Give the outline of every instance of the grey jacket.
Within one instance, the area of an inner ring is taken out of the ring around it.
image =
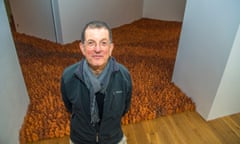
[[[90,123],[90,106],[89,91],[86,86],[83,80],[83,60],[77,63],[70,66],[64,70],[61,81],[61,88],[62,98],[65,105],[67,109],[71,114],[70,131],[70,137],[72,141],[76,144],[97,144],[95,143],[104,144],[115,144],[121,140],[123,136],[121,125],[121,118],[129,109],[131,101],[132,89],[132,84],[131,77],[127,69],[122,65],[116,62],[114,58],[109,58],[114,62],[113,71],[108,85],[106,91],[104,98],[104,102],[103,113],[100,125],[92,126]]]

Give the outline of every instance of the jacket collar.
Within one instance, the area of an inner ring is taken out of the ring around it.
[[[86,58],[83,59],[80,61],[78,66],[74,73],[76,76],[82,80],[83,80],[83,67],[84,59]],[[118,63],[115,59],[115,58],[111,56],[109,59],[110,62],[111,60],[113,65],[112,66],[113,72],[119,71],[119,67]]]

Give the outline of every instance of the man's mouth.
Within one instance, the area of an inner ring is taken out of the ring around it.
[[[95,55],[92,57],[97,58],[102,58],[102,56],[100,55]]]

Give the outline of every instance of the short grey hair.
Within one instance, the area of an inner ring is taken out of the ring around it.
[[[84,43],[85,41],[85,33],[87,28],[103,28],[107,29],[109,33],[109,39],[111,44],[112,42],[112,31],[110,27],[109,28],[108,24],[102,21],[100,21],[94,20],[96,21],[92,21],[88,23],[87,23],[83,29],[82,33],[81,34],[81,42]]]

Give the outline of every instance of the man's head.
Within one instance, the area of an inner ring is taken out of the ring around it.
[[[111,30],[107,24],[103,22],[99,21],[92,21],[85,26],[82,32],[81,39],[80,48],[88,63],[90,67],[94,70],[102,70],[105,66],[107,64],[108,60],[112,53],[113,47],[114,47],[112,41],[112,34]]]
[[[84,42],[85,40],[85,33],[87,28],[93,28],[91,29],[96,28],[104,28],[108,30],[109,34],[109,38],[112,43],[112,33],[111,29],[105,22],[101,21],[92,21],[88,23],[87,23],[83,29],[81,35],[81,42]]]

